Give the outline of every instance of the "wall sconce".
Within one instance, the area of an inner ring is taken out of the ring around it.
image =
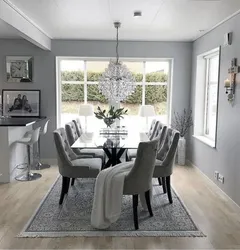
[[[235,84],[232,84],[230,80],[228,79],[227,78],[224,82],[224,86],[226,90],[226,94],[228,95],[228,101],[230,102],[234,100],[235,88]]]
[[[231,68],[228,69],[228,72],[230,76],[230,80],[228,79],[227,78],[224,82],[224,86],[226,90],[226,94],[228,95],[228,100],[229,102],[233,102],[235,93],[236,81],[236,76],[239,72],[240,74],[240,68],[237,64],[237,58],[233,58],[231,62]]]

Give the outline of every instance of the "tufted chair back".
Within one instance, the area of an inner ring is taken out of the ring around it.
[[[70,122],[66,124],[65,127],[67,137],[70,147],[79,137],[77,131],[76,126],[74,122]],[[72,149],[75,154],[80,154],[80,149]]]
[[[65,168],[70,165],[70,166],[72,165],[71,161],[77,158],[73,151],[72,150],[68,142],[64,128],[59,128],[53,132],[54,134],[54,138],[55,144],[57,151],[57,156],[59,169],[60,175],[61,173],[64,177],[64,168]]]
[[[155,140],[144,142],[140,142],[138,147],[136,159],[132,168],[128,175],[125,177],[124,188],[124,194],[139,194],[147,191],[151,188],[152,182],[153,173],[155,165],[156,156],[159,140],[157,139],[153,139]]]
[[[156,119],[153,119],[149,130],[148,133],[149,138],[152,134],[155,127],[155,125],[157,121]]]
[[[159,149],[160,149],[164,141],[166,134],[167,130],[167,126],[163,124],[160,122],[159,121],[158,126],[153,137],[153,139],[158,138],[159,138]]]
[[[159,121],[158,121],[154,119],[152,122],[150,129],[148,133],[148,136],[151,141],[155,136],[156,131],[159,125]]]
[[[77,118],[74,120],[73,121],[76,127],[76,130],[79,138],[83,133],[83,131],[80,120],[81,119]]]
[[[167,131],[164,142],[163,142],[162,146],[158,152],[157,155],[157,159],[161,161],[162,161],[162,164],[160,165],[167,167],[172,168],[174,163],[176,153],[179,139],[180,135],[178,131],[171,128],[168,128]]]

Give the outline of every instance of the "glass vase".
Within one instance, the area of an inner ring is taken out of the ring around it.
[[[104,123],[108,126],[106,127],[111,128],[111,126],[115,121],[116,120],[110,117],[107,118],[104,118]]]

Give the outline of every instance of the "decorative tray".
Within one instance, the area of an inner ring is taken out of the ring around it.
[[[128,130],[124,127],[119,127],[115,128],[104,128],[100,129],[100,134],[110,134],[117,135],[115,134],[120,135],[122,135],[120,134],[126,135],[128,134]]]

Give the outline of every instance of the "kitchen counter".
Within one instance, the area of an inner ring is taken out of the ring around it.
[[[27,152],[26,145],[21,144],[15,142],[20,139],[29,131],[33,129],[33,124],[37,123],[47,118],[45,117],[40,117],[36,118],[32,117],[29,118],[25,117],[13,118],[0,118],[0,183],[7,183],[14,180],[15,176],[19,175],[23,170],[17,169],[17,165],[27,163]]]
[[[38,118],[30,117],[22,117],[4,118],[0,118],[0,127],[10,127],[14,126],[23,127],[31,125],[44,119],[46,119],[46,117],[42,116],[44,117],[36,117]]]

